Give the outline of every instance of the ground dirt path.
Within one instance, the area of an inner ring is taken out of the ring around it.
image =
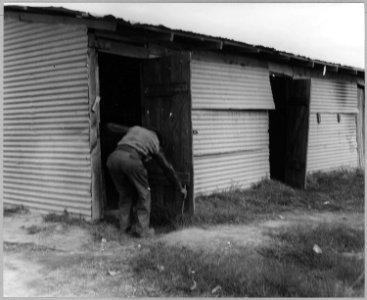
[[[59,224],[45,224],[39,214],[32,213],[20,214],[4,217],[3,235],[4,245],[4,282],[3,289],[5,297],[36,296],[101,296],[106,297],[117,296],[126,297],[133,296],[136,290],[132,270],[127,266],[119,276],[114,276],[111,266],[102,266],[104,257],[122,257],[126,261],[138,250],[151,243],[159,241],[171,245],[180,245],[189,247],[195,250],[214,251],[229,243],[233,243],[250,248],[265,244],[269,241],[268,231],[277,230],[285,226],[315,226],[321,223],[342,223],[354,228],[364,228],[364,213],[336,213],[328,212],[322,213],[297,211],[275,216],[273,220],[260,221],[245,225],[210,226],[203,228],[193,227],[165,234],[159,234],[153,238],[142,240],[127,238],[121,243],[107,241],[102,245],[100,241],[95,242],[87,229],[83,229],[77,226],[63,226]],[[74,269],[81,257],[89,257],[96,262],[96,268],[101,264],[101,273],[93,273],[90,281],[82,282],[82,287],[74,284],[72,276],[77,273],[79,269]],[[25,230],[33,227],[39,230],[31,234]],[[48,283],[53,280],[52,286]]]

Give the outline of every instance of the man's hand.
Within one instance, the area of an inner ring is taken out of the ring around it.
[[[187,195],[187,190],[185,185],[181,190],[182,191],[180,191],[183,196],[183,199],[186,199]]]

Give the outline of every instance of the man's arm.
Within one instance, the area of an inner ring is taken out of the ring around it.
[[[186,187],[183,187],[178,177],[176,172],[172,166],[167,160],[163,152],[159,150],[159,154],[155,154],[155,157],[162,168],[165,174],[175,185],[178,190],[183,194],[184,198],[186,198],[187,194],[187,192]]]
[[[122,134],[120,135],[125,135],[129,129],[129,127],[113,123],[107,123],[106,128],[109,132],[113,133]]]

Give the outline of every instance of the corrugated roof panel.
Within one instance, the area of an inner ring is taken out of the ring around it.
[[[310,116],[309,137],[307,163],[307,171],[310,172],[321,170],[328,170],[346,166],[355,167],[358,165],[357,143],[356,136],[356,114],[340,114],[340,123],[338,123],[337,114],[333,113],[326,114],[328,113],[321,114],[321,123],[317,124],[317,117],[315,113],[311,113]]]
[[[352,82],[342,81],[327,79],[312,78],[311,89],[311,96],[310,111],[317,113],[325,112],[356,113],[358,112],[357,91],[357,84]]]
[[[268,69],[264,68],[245,66],[215,62],[203,61],[192,59],[192,65],[191,75],[192,103],[193,109],[252,109],[265,110],[274,109],[273,99],[270,85]]]
[[[90,220],[91,214],[91,170],[89,136],[88,74],[87,63],[87,30],[84,25],[46,24],[23,22],[6,17],[4,31],[4,203],[22,204],[30,208],[46,211],[62,211],[66,209],[70,212],[80,214]]]

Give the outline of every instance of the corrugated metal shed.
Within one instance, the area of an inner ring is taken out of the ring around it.
[[[312,78],[310,111],[308,156],[307,171],[310,172],[320,170],[327,170],[345,166],[357,167],[358,163],[357,143],[356,134],[356,117],[358,112],[357,99],[357,84],[344,81],[339,81],[324,79],[318,79]],[[317,118],[317,114],[319,114],[319,123]]]
[[[356,83],[346,81],[325,79],[316,78],[312,78],[312,90],[310,108],[310,113],[358,113],[357,96],[357,87]]]
[[[61,211],[66,209],[70,212],[80,214],[88,218],[91,216],[91,181],[89,133],[88,78],[87,65],[87,27],[82,25],[48,24],[23,22],[8,16],[5,20],[4,50],[4,203],[20,204],[46,211]]]
[[[274,109],[269,79],[269,72],[267,68],[254,67],[250,66],[243,66],[236,64],[228,64],[210,61],[202,61],[193,59],[192,62],[192,93],[193,97],[192,106],[193,109],[255,109],[259,110],[264,109]]]
[[[264,177],[269,176],[269,152],[268,119],[267,110],[274,108],[269,79],[268,69],[264,68],[209,61],[202,61],[193,59],[191,72],[192,98],[192,125],[194,133],[193,140],[194,170],[194,188],[196,194],[207,193],[228,188],[232,185],[246,187]]]
[[[258,150],[243,152],[237,152],[211,155],[209,156],[194,156],[194,166],[195,194],[204,194],[227,189],[232,187],[247,188],[252,184],[259,181],[263,178],[267,178],[269,175],[269,154],[267,149],[263,150]]]

